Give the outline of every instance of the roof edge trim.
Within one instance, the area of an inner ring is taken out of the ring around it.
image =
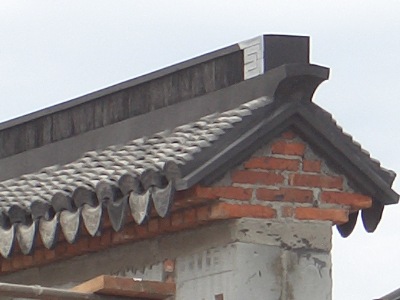
[[[4,122],[0,122],[0,130],[8,128],[25,123],[44,116],[62,111],[80,105],[98,98],[104,96],[141,84],[170,74],[186,68],[194,66],[213,59],[219,57],[241,50],[238,44],[234,44],[205,54],[204,54],[188,60],[182,61],[158,70],[118,83],[112,85],[78,97],[68,100],[64,102],[23,115]]]

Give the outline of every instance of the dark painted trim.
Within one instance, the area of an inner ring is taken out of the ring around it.
[[[208,53],[207,53],[189,60],[181,62],[153,72],[116,84],[85,95],[35,112],[0,123],[0,130],[2,130],[31,121],[35,119],[68,109],[85,103],[104,96],[112,94],[125,89],[130,88],[135,86],[173,73],[219,57],[221,57],[241,50],[238,44],[236,44]]]
[[[268,87],[265,83],[270,75],[265,74],[260,76],[250,79],[220,90],[169,106],[141,115],[131,118],[72,137],[36,148],[11,156],[0,159],[0,180],[4,180],[16,177],[23,174],[35,172],[44,167],[59,164],[63,164],[71,162],[81,157],[85,152],[95,150],[103,149],[108,146],[125,143],[131,140],[145,136],[149,136],[155,133],[168,129],[172,129],[180,125],[195,121],[203,116],[216,112],[220,112],[235,108],[241,104],[251,100],[265,95]]]
[[[225,145],[224,150],[219,149],[206,159],[206,163],[201,165],[185,176],[179,184],[178,190],[186,189],[200,181],[207,186],[219,178],[234,166],[244,161],[265,142],[277,136],[286,129],[291,128],[297,129],[304,138],[319,152],[324,156],[327,161],[347,177],[354,185],[355,189],[369,195],[376,201],[386,205],[398,203],[399,195],[391,189],[391,183],[385,182],[379,174],[379,167],[372,167],[368,158],[361,158],[358,150],[352,149],[352,145],[343,139],[343,134],[331,131],[326,132],[322,125],[330,120],[315,119],[312,115],[312,111],[303,112],[309,108],[299,103],[292,103],[274,110],[271,106],[265,108],[267,114],[264,119],[258,117],[259,122],[242,135],[236,135],[236,139],[231,139],[237,132],[231,132],[230,141],[224,139],[217,142]]]
[[[216,58],[205,62],[147,82],[96,99],[31,121],[5,129],[0,130],[0,140],[5,142],[0,144],[0,158],[11,156],[22,152],[66,139],[140,115],[203,95],[243,81],[243,55],[241,50],[228,55]]]
[[[356,149],[354,143],[346,138],[345,134],[338,130],[337,126],[332,124],[332,120],[323,117],[323,113],[319,107],[311,106],[299,108],[299,115],[302,117],[300,122],[296,122],[295,126],[299,128],[314,144],[314,146],[320,148],[330,161],[334,162],[336,166],[343,170],[347,177],[357,184],[358,188],[370,195],[377,201],[387,204],[396,204],[399,200],[399,195],[391,189],[393,179],[377,165],[373,164],[370,157],[363,153],[361,149]]]

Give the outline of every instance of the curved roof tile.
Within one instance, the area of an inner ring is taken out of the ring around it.
[[[251,116],[252,112],[270,103],[266,98],[259,98],[229,111],[208,115],[195,122],[183,125],[169,131],[163,131],[147,138],[136,139],[122,145],[114,145],[102,150],[86,152],[80,159],[67,164],[47,167],[35,173],[22,175],[20,177],[0,182],[0,210],[5,220],[0,228],[0,253],[7,258],[11,253],[15,239],[25,255],[31,253],[35,234],[39,233],[46,248],[53,248],[60,228],[69,243],[75,242],[82,221],[90,235],[94,236],[100,229],[103,210],[107,210],[112,227],[117,231],[123,227],[125,213],[129,210],[137,224],[143,223],[148,217],[150,206],[154,205],[156,212],[162,217],[167,215],[175,190],[175,181],[181,178],[179,167],[194,159],[196,154],[209,147],[243,118]]]

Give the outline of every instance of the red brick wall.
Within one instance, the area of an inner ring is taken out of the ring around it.
[[[202,197],[210,198],[214,197],[234,203],[245,202],[254,206],[270,207],[275,210],[276,218],[288,218],[304,220],[325,220],[330,221],[334,224],[340,224],[348,221],[348,212],[370,207],[373,203],[370,197],[357,193],[349,187],[347,179],[333,170],[329,165],[312,150],[310,146],[294,133],[290,131],[284,133],[269,144],[258,151],[245,162],[233,170],[212,187],[200,188],[198,192]]]

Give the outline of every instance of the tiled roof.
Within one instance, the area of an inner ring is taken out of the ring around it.
[[[45,247],[51,248],[56,245],[59,230],[70,244],[76,241],[82,220],[89,234],[94,236],[99,233],[103,214],[107,214],[113,229],[117,231],[123,227],[128,211],[139,225],[148,219],[152,205],[160,217],[165,217],[168,213],[176,190],[185,190],[198,183],[210,184],[237,164],[243,161],[263,145],[288,128],[294,128],[329,162],[340,169],[340,173],[347,177],[358,191],[374,199],[372,207],[362,210],[363,223],[368,231],[373,231],[380,220],[384,205],[398,202],[398,196],[391,188],[395,174],[382,168],[368,153],[338,126],[330,114],[311,102],[312,92],[327,75],[326,68],[301,64],[287,64],[266,73],[265,96],[248,102],[228,111],[214,113],[201,118],[197,121],[157,133],[147,138],[143,137],[120,145],[114,145],[102,150],[87,152],[79,159],[67,164],[48,167],[37,172],[0,182],[0,253],[8,258],[17,239],[21,252],[28,254],[32,252],[36,235],[39,234]],[[356,213],[351,213],[348,222],[337,227],[344,237],[351,233],[357,218]]]
[[[209,147],[230,129],[247,117],[251,116],[254,111],[271,103],[265,98],[260,98],[242,105],[235,109],[220,113],[211,114],[191,123],[158,133],[152,136],[133,140],[123,145],[114,145],[103,150],[87,152],[80,159],[65,165],[47,167],[36,173],[28,174],[0,183],[0,210],[2,215],[0,231],[2,238],[0,242],[0,253],[7,257],[11,251],[15,234],[22,251],[26,254],[31,253],[36,232],[40,233],[44,245],[49,248],[53,247],[57,239],[58,226],[60,226],[68,242],[74,242],[78,233],[80,215],[88,231],[93,237],[99,230],[102,211],[106,207],[112,225],[115,230],[121,229],[126,210],[129,209],[136,222],[140,224],[146,219],[152,201],[158,214],[162,217],[167,214],[175,189],[176,182],[181,178],[181,167],[193,160],[196,154]]]

